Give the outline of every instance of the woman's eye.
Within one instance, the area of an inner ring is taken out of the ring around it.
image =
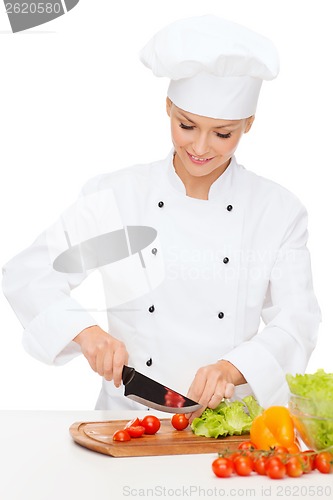
[[[180,128],[187,130],[192,130],[193,128],[193,126],[186,125],[183,123],[181,123],[179,124]]]
[[[215,133],[217,134],[217,137],[225,139],[227,139],[231,137],[231,133],[223,134],[219,133]]]

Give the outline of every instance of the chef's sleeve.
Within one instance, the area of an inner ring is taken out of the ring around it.
[[[110,189],[102,193],[95,192],[80,196],[76,203],[67,209],[56,222],[37,238],[35,242],[5,265],[3,269],[3,291],[24,329],[23,336],[23,347],[34,357],[48,364],[63,364],[80,354],[80,347],[72,339],[84,329],[97,324],[96,319],[71,296],[71,291],[82,283],[90,273],[82,264],[82,269],[77,269],[77,259],[74,263],[74,272],[71,271],[72,260],[67,261],[70,268],[66,269],[66,258],[64,269],[55,269],[54,263],[59,255],[80,247],[80,243],[109,230],[120,227],[121,223],[118,212],[114,210],[113,198]]]
[[[287,373],[304,372],[312,352],[316,344],[318,328],[321,320],[321,313],[313,289],[311,266],[309,252],[306,246],[307,242],[307,213],[303,206],[298,205],[298,210],[289,218],[290,222],[286,228],[275,260],[271,270],[268,287],[261,314],[264,326],[254,337],[248,341],[242,343],[222,357],[235,365],[244,376],[261,405],[267,407],[274,404],[287,404],[288,388],[285,377]]]

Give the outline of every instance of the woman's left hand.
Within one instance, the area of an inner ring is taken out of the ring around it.
[[[233,364],[225,360],[221,360],[213,364],[202,367],[197,372],[188,392],[187,396],[191,399],[202,405],[201,409],[187,416],[190,420],[191,423],[195,417],[199,417],[204,410],[208,407],[213,409],[217,407],[224,398],[228,399],[233,396],[235,385],[246,383],[246,381],[241,373]]]

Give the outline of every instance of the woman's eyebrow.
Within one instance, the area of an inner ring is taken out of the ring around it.
[[[196,123],[184,114],[182,112],[178,111],[179,114],[184,118],[191,123],[195,124]]]

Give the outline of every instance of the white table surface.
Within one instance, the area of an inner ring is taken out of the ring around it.
[[[215,477],[211,469],[211,464],[217,454],[183,455],[152,457],[115,458],[88,450],[74,443],[69,433],[69,428],[72,423],[79,421],[95,421],[133,418],[138,412],[68,411],[1,411],[0,416],[1,433],[0,438],[0,500],[117,500],[137,498],[155,499],[160,498],[189,498],[193,499],[230,497],[239,498],[258,498],[281,499],[286,497],[293,499],[300,498],[326,500],[333,498],[333,474],[327,475],[314,472],[297,479],[286,478],[282,480],[274,480],[256,475],[247,478],[233,477],[225,479]]]

